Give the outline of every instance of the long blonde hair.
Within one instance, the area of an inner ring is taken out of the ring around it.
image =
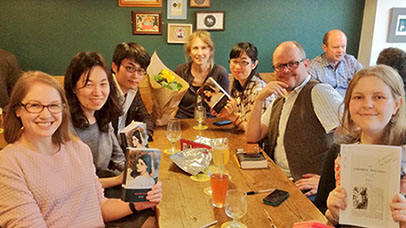
[[[200,39],[208,45],[211,49],[211,53],[209,57],[210,68],[212,68],[214,64],[214,53],[215,49],[213,39],[212,41],[211,35],[208,31],[202,30],[197,30],[191,35],[189,37],[187,41],[184,46],[185,56],[185,60],[187,63],[191,63],[192,61],[190,54],[191,50],[192,42],[195,38],[199,38]]]
[[[377,143],[388,145],[401,145],[405,144],[406,124],[406,118],[405,105],[403,100],[405,93],[403,86],[403,82],[399,74],[395,70],[388,66],[382,65],[376,65],[378,66],[365,68],[359,71],[355,74],[348,87],[344,100],[344,110],[341,122],[341,126],[337,129],[335,136],[337,143],[353,143],[360,140],[361,131],[357,125],[356,125],[351,117],[349,110],[349,106],[351,99],[353,90],[360,80],[362,78],[369,76],[374,76],[381,80],[390,88],[393,98],[400,101],[397,113],[393,115],[391,120],[385,128],[385,132],[382,139]]]

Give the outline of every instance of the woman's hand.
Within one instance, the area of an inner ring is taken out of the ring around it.
[[[147,208],[151,208],[154,207],[160,203],[162,199],[162,182],[158,181],[147,194],[146,200],[147,198],[148,202],[140,202],[134,203],[134,207],[135,206],[137,210],[143,210]]]
[[[237,110],[237,105],[235,99],[231,98],[230,98],[227,103],[227,104],[223,110],[218,114],[216,116],[219,118],[225,118],[230,120],[233,121],[236,117],[235,111]]]
[[[402,228],[406,228],[406,200],[404,196],[399,193],[395,195],[391,203],[390,208],[392,213],[392,217],[395,222],[399,222],[400,226],[398,227]]]
[[[343,210],[347,207],[346,198],[346,192],[344,188],[340,186],[338,187],[337,187],[332,191],[329,194],[327,201],[327,207],[330,212],[330,213],[334,220],[338,221],[339,215],[339,211],[340,209]]]

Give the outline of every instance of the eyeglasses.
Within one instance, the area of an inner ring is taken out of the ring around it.
[[[22,105],[26,111],[30,113],[34,113],[36,114],[40,113],[45,109],[43,108],[47,108],[50,113],[56,114],[62,112],[63,108],[64,108],[64,104],[60,104],[60,103],[45,105],[38,103],[25,103],[27,104],[20,103],[21,107]]]
[[[294,61],[284,64],[280,64],[275,66],[275,65],[272,66],[274,70],[280,72],[278,71],[283,71],[287,67],[290,69],[288,70],[293,70],[298,68],[299,64],[305,60],[306,59],[303,59],[299,61]]]
[[[243,67],[245,67],[249,65],[251,63],[248,61],[243,61],[245,60],[239,61],[235,59],[231,59],[233,60],[229,60],[229,63],[234,66],[240,65],[238,66]]]
[[[141,68],[142,69],[138,69],[132,66],[125,66],[125,68],[128,73],[132,73],[136,72],[136,74],[141,75],[145,75],[146,73],[146,71],[145,70]]]

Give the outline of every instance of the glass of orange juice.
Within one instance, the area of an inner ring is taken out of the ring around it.
[[[210,175],[210,178],[212,193],[213,206],[218,208],[222,208],[224,205],[229,184],[229,175],[225,173],[221,172],[215,172]]]

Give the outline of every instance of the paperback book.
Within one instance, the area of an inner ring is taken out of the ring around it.
[[[231,98],[229,94],[211,77],[209,77],[204,84],[197,92],[203,99],[216,113],[220,113],[225,106],[226,106],[229,99]]]
[[[128,147],[139,148],[143,148],[148,147],[148,135],[146,129],[146,124],[142,122],[139,122],[133,121],[128,125],[124,128],[124,129],[120,131],[121,144],[122,144],[123,151],[126,151],[127,146]]]
[[[148,201],[146,198],[147,192],[151,190],[153,186],[157,181],[159,172],[161,155],[161,150],[157,149],[147,148],[137,148],[127,147],[126,154],[126,166],[124,172],[124,178],[122,186],[122,195],[121,200],[128,202],[143,202]]]
[[[238,149],[236,155],[235,153],[235,158],[238,164],[241,169],[253,169],[268,168],[268,164],[267,160],[263,154],[264,153],[260,152],[255,154],[250,154],[244,153],[243,149]]]

